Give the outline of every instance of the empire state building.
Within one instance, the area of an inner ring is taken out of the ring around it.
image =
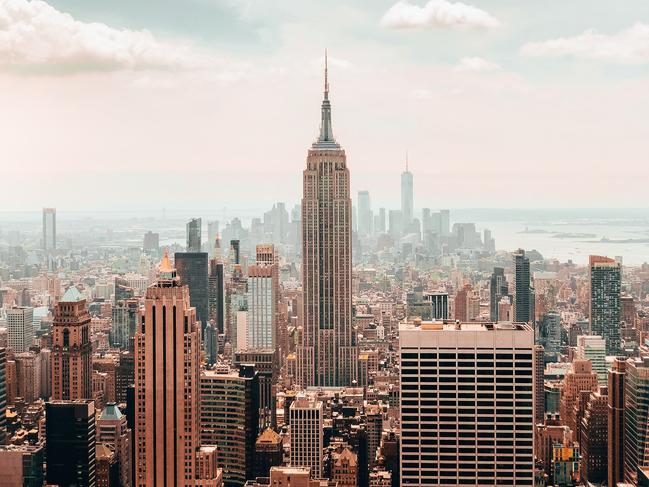
[[[356,339],[352,326],[352,271],[350,178],[344,149],[334,140],[332,129],[328,79],[327,60],[325,53],[325,77],[324,98],[322,102],[320,133],[308,152],[306,168],[303,173],[302,226],[302,245],[303,309],[304,325],[301,342],[298,348],[298,382],[304,386],[349,386],[356,377],[358,351],[356,345]]]

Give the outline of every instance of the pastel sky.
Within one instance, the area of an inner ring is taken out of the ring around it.
[[[23,210],[54,206],[60,209],[125,210],[232,208],[266,208],[277,200],[295,204],[301,196],[301,176],[307,149],[318,132],[324,47],[329,49],[334,135],[347,151],[354,195],[363,188],[370,191],[374,206],[398,207],[399,177],[407,150],[415,181],[416,207],[534,207],[645,207],[649,162],[649,6],[648,0],[466,0],[468,4],[447,0],[51,0],[45,1],[0,0],[0,210]]]

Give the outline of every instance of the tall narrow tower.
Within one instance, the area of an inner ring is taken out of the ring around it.
[[[307,168],[303,171],[302,236],[304,329],[302,335],[302,343],[298,350],[298,381],[305,386],[348,386],[356,378],[357,354],[356,342],[352,327],[351,290],[352,269],[351,232],[351,222],[352,208],[350,194],[350,184],[345,151],[334,139],[332,130],[327,65],[325,52],[325,86],[321,112],[321,123],[319,136],[307,153]]]
[[[409,170],[407,153],[406,155],[405,170],[401,175],[401,209],[404,233],[408,233],[413,220],[414,207],[413,184],[413,175]]]
[[[139,321],[135,341],[135,402],[136,420],[135,424],[136,472],[135,486],[161,485],[193,485],[196,471],[196,454],[199,447],[199,418],[198,414],[200,355],[200,328],[197,323],[196,309],[190,306],[188,286],[182,286],[166,252],[159,269],[159,280],[147,289],[144,310]]]
[[[91,362],[92,346],[90,340],[90,316],[86,308],[86,301],[76,287],[71,285],[57,305],[52,326],[53,346],[51,357],[52,399],[57,400],[73,400],[92,399],[91,376],[92,378]]]

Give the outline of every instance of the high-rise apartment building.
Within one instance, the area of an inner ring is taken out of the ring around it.
[[[57,400],[80,400],[92,398],[92,367],[91,363],[92,345],[90,341],[90,323],[91,319],[86,306],[86,301],[75,286],[70,286],[56,307],[52,325],[51,371],[52,377],[52,399]]]
[[[279,291],[279,272],[274,253],[273,246],[257,245],[258,260],[256,264],[248,267],[247,307],[246,334],[246,349],[269,349],[274,350],[277,346],[278,309]]]
[[[7,433],[6,413],[7,401],[7,351],[5,347],[0,347],[0,445],[5,444]]]
[[[358,231],[360,235],[365,236],[370,235],[372,231],[373,219],[369,191],[358,191]]]
[[[130,339],[134,336],[136,328],[139,308],[139,301],[136,297],[129,299],[117,301],[115,305],[112,309],[112,324],[110,336],[110,342],[112,346],[124,350],[129,348]]]
[[[15,307],[7,309],[6,314],[7,339],[8,347],[16,353],[27,351],[34,341],[33,308],[29,307]]]
[[[223,469],[223,479],[226,486],[242,486],[248,479],[253,478],[255,446],[259,430],[259,387],[258,376],[252,365],[241,365],[238,371],[221,371],[205,370],[200,375],[200,435],[203,444],[217,446],[219,467]]]
[[[533,306],[534,308],[531,284],[530,262],[523,249],[519,249],[514,255],[515,290],[514,303],[514,318],[516,322],[529,322],[534,319]]]
[[[195,308],[197,319],[201,324],[201,332],[203,332],[208,320],[208,311],[209,307],[208,298],[208,254],[205,252],[177,252],[174,256],[174,262],[180,281],[181,286],[187,286],[189,291],[190,301],[190,305]]]
[[[623,481],[624,477],[624,445],[625,435],[624,431],[625,413],[625,392],[626,360],[622,357],[616,357],[613,363],[613,367],[608,373],[608,460],[607,464],[608,472],[608,486],[614,486]]]
[[[221,252],[220,243],[220,239],[216,238],[213,258],[209,261],[208,286],[208,319],[214,321],[218,334],[223,334],[225,331],[225,266]]]
[[[607,439],[608,417],[608,400],[607,395],[600,392],[592,392],[586,405],[586,408],[579,427],[581,428],[580,443],[582,456],[581,465],[581,477],[584,482],[589,482],[592,484],[600,484],[606,481],[607,477]]]
[[[597,374],[600,385],[606,385],[608,380],[608,373],[607,371],[605,341],[601,336],[591,335],[579,335],[577,338],[577,347],[575,357],[581,359],[586,359],[591,361],[593,371]]]
[[[46,424],[45,431],[47,484],[63,486],[83,486],[92,487],[96,485],[95,457],[96,436],[95,407],[92,400],[53,401],[46,403]]]
[[[624,432],[624,481],[634,486],[643,485],[639,482],[643,475],[640,471],[649,469],[649,358],[633,358],[626,361],[625,389]]]
[[[500,267],[495,267],[490,279],[490,320],[494,322],[500,321],[500,318],[498,314],[498,305],[503,296],[509,296],[509,286],[504,272],[504,268]]]
[[[534,331],[529,325],[522,323],[448,323],[416,321],[402,324],[399,332],[400,376],[400,404],[402,431],[401,452],[401,485],[434,486],[487,485],[506,484],[520,486],[534,484],[533,427],[534,423],[534,361],[533,357]]]
[[[606,354],[616,354],[620,349],[620,309],[621,287],[621,265],[613,259],[599,256],[590,256],[589,261],[591,290],[590,295],[590,328],[591,334],[603,337],[606,343]]]
[[[202,222],[201,218],[192,218],[186,225],[186,252],[191,253],[200,253],[202,250],[201,244],[202,228]]]
[[[324,409],[323,402],[300,393],[290,406],[289,410],[290,426],[290,439],[291,443],[290,454],[290,467],[305,467],[310,468],[311,478],[320,478],[323,474],[323,441]]]
[[[301,385],[334,386],[350,385],[356,376],[358,351],[352,324],[352,289],[351,212],[350,185],[345,150],[334,140],[331,123],[331,108],[327,72],[325,67],[325,87],[321,113],[321,124],[319,137],[309,150],[307,158],[307,166],[303,173],[302,228],[302,262],[304,321],[302,341],[298,349],[298,380]]]
[[[409,171],[408,164],[408,159],[406,155],[406,163],[405,170],[401,175],[401,212],[404,230],[407,234],[414,217],[414,206],[413,183],[413,174]]]
[[[56,249],[56,208],[43,208],[42,217],[42,241],[43,249],[47,251],[51,251]]]
[[[190,486],[194,483],[196,456],[199,446],[199,412],[200,330],[197,324],[196,310],[190,305],[189,288],[181,284],[166,252],[159,268],[159,279],[147,289],[144,309],[139,320],[135,341],[135,420],[136,476],[134,484],[138,486],[167,485]]]

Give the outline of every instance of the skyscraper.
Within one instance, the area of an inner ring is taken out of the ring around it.
[[[324,98],[322,104],[320,134],[309,150],[307,158],[307,166],[303,173],[302,224],[302,272],[303,282],[304,330],[299,352],[298,380],[302,385],[333,386],[350,385],[356,374],[358,352],[352,326],[352,312],[351,303],[352,291],[351,206],[349,175],[345,152],[333,137],[326,62]]]
[[[57,305],[52,325],[53,345],[51,354],[52,396],[53,400],[80,400],[92,398],[92,371],[91,362],[92,346],[90,340],[90,316],[86,308],[86,301],[75,287],[71,285]]]
[[[525,250],[519,249],[514,255],[515,289],[514,303],[515,307],[514,316],[516,322],[528,322],[533,320],[532,308],[533,310],[530,267],[529,259],[525,254]]]
[[[401,485],[434,486],[495,485],[505,481],[511,486],[533,485],[534,475],[533,434],[534,416],[533,390],[535,366],[533,357],[534,331],[529,325],[518,323],[462,323],[444,324],[417,321],[401,324],[399,332],[400,376],[400,404],[402,431],[401,460]]]
[[[195,476],[196,454],[200,445],[198,408],[199,402],[200,330],[197,325],[196,311],[190,304],[188,287],[181,284],[166,252],[159,268],[159,279],[147,289],[144,309],[139,321],[135,341],[136,369],[135,392],[135,442],[137,467],[135,485],[142,487],[156,485],[191,485]]]
[[[494,267],[494,269],[490,281],[490,320],[496,322],[500,320],[498,314],[498,305],[502,297],[509,296],[509,287],[502,267]]]
[[[213,256],[209,263],[208,286],[208,320],[214,320],[218,334],[224,334],[225,312],[225,267],[220,246],[220,240],[217,235],[214,244],[215,244]]]
[[[16,353],[27,351],[34,341],[33,312],[33,308],[29,307],[16,307],[7,309],[6,314],[6,320],[8,347]]]
[[[324,409],[323,402],[309,397],[301,393],[289,407],[291,448],[290,453],[290,467],[307,467],[311,469],[311,476],[316,479],[323,475],[323,443]]]
[[[371,235],[373,219],[371,208],[370,197],[369,191],[358,191],[358,231],[360,235],[365,236]]]
[[[187,241],[186,250],[188,252],[201,252],[201,244],[202,222],[201,218],[192,218],[186,225],[186,237]]]
[[[413,181],[413,174],[409,171],[407,154],[406,157],[405,170],[401,175],[401,212],[403,225],[405,233],[408,233],[413,220],[414,212]]]
[[[62,486],[82,486],[91,487],[96,485],[95,464],[96,431],[94,402],[90,400],[75,400],[73,401],[54,401],[46,403],[46,435],[47,483]]]
[[[143,241],[143,251],[146,253],[157,253],[159,250],[159,234],[149,231],[147,231],[144,236]]]
[[[252,365],[241,365],[239,371],[220,372],[211,370],[202,371],[200,378],[200,429],[201,441],[207,445],[215,445],[218,451],[219,467],[223,468],[223,477],[226,486],[242,486],[246,480],[253,477],[255,444],[258,435],[259,421],[259,387],[258,376]]]
[[[624,469],[624,481],[635,486],[639,485],[640,469],[646,469],[648,465],[649,449],[649,358],[633,358],[626,361],[625,389],[624,432],[624,449],[623,453]]]
[[[43,208],[42,221],[42,239],[43,249],[47,251],[56,250],[56,208]]]
[[[6,416],[7,396],[7,352],[5,348],[0,347],[0,445],[5,444],[7,433]]]
[[[208,234],[207,245],[209,246],[213,246],[216,240],[219,235],[220,224],[218,220],[207,221],[207,236]],[[213,247],[208,249],[211,257],[214,257],[214,253],[215,249]]]
[[[208,254],[205,252],[177,252],[174,256],[174,262],[180,282],[181,286],[188,286],[190,299],[190,305],[195,308],[196,312],[197,320],[201,322],[201,332],[203,331],[208,319]]]
[[[248,309],[247,323],[246,349],[275,349],[277,345],[279,275],[273,245],[257,245],[257,264],[248,267],[248,284],[247,297]]]
[[[590,256],[589,260],[591,289],[590,296],[590,330],[593,335],[600,335],[606,342],[606,354],[616,354],[620,349],[620,307],[621,285],[621,265],[613,259],[599,256]]]
[[[608,373],[608,486],[614,486],[623,481],[624,477],[624,440],[625,402],[625,390],[626,360],[622,357],[616,357],[612,368]]]

